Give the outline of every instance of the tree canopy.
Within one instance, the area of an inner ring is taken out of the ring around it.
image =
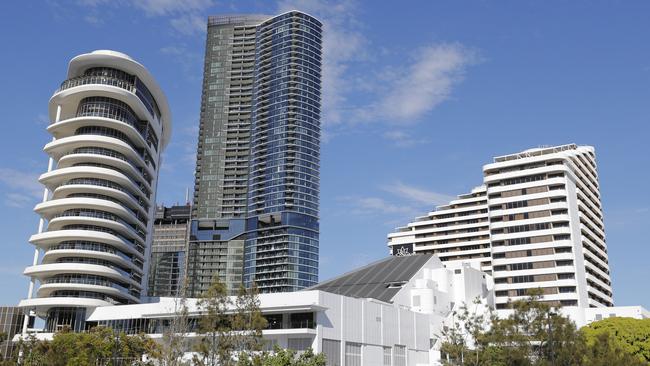
[[[297,352],[293,350],[275,347],[273,353],[264,352],[250,358],[242,358],[236,366],[326,366],[326,357],[322,354],[315,354],[311,349],[301,352]]]
[[[19,352],[14,352],[14,360],[5,362],[6,365],[43,366],[95,366],[140,365],[154,365],[151,361],[143,361],[143,355],[155,353],[155,342],[144,335],[138,335],[128,336],[105,327],[96,327],[88,332],[82,333],[74,333],[67,330],[56,333],[51,341],[40,341],[32,336],[19,342],[18,347]]]
[[[603,335],[609,335],[607,341],[612,343],[612,347],[619,349],[628,354],[633,355],[642,361],[650,363],[650,319],[638,319],[622,317],[613,317],[594,322],[582,328],[581,331],[588,345],[592,346],[600,342],[604,342]]]
[[[541,293],[533,290],[528,298],[510,303],[513,312],[507,317],[498,317],[494,314],[478,315],[465,305],[455,312],[453,324],[444,328],[439,336],[444,365],[506,366],[599,366],[616,365],[635,366],[650,365],[647,357],[649,348],[650,330],[650,323],[633,319],[619,318],[612,318],[607,321],[593,323],[581,330],[577,330],[574,323],[555,308],[541,300]]]

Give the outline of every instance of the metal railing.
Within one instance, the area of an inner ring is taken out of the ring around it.
[[[107,76],[87,75],[81,76],[69,79],[62,82],[59,88],[56,92],[59,92],[73,87],[91,84],[98,84],[114,86],[124,89],[131,92],[135,93],[135,87],[134,83],[125,80],[120,78]]]

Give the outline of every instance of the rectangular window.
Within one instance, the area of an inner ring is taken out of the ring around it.
[[[575,278],[574,273],[559,273],[557,276],[558,280],[570,279],[574,279]]]
[[[396,366],[406,366],[406,346],[396,345],[393,348],[393,365]]]
[[[512,283],[521,283],[534,282],[534,276],[530,275],[526,276],[516,276],[512,277]]]
[[[511,271],[524,270],[532,269],[533,268],[533,264],[531,262],[528,262],[524,263],[515,263],[510,265],[510,269]]]
[[[418,295],[414,295],[412,299],[412,306],[420,306],[421,302],[420,296]]]
[[[345,347],[345,366],[361,366],[361,344],[358,343],[346,342]]]
[[[289,338],[288,341],[288,348],[297,351],[304,351],[311,347],[313,341],[309,338]]]
[[[390,347],[383,347],[383,366],[391,366],[392,364],[392,348]]]
[[[515,292],[516,296],[526,296],[527,294],[527,289],[516,289]]]
[[[324,338],[322,341],[322,351],[326,358],[326,366],[340,366],[341,356],[340,351],[341,353],[341,346],[340,341],[336,340],[326,339]]]
[[[516,201],[514,202],[510,202],[506,203],[506,208],[509,209],[525,207],[529,206],[528,205],[528,201]]]

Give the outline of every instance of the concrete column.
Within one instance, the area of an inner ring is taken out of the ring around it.
[[[36,280],[33,276],[30,281],[27,297],[27,299],[32,299],[34,290]],[[23,324],[22,335],[26,337],[29,320],[30,312],[29,310],[25,315]],[[33,259],[32,266],[38,265],[39,255],[39,251],[38,247],[35,247]],[[45,220],[41,217],[39,220],[38,232],[40,235],[44,230],[45,224]],[[62,108],[60,104],[57,106],[57,110],[55,119],[55,123],[60,122],[61,112]],[[47,188],[44,188],[42,202],[48,201],[50,192]],[[48,161],[48,168],[47,172],[51,172],[54,164],[54,160],[51,156]],[[56,140],[53,137],[52,141]]]

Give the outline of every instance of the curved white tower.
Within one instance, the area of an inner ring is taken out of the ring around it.
[[[171,117],[167,100],[157,83],[143,66],[126,55],[118,52],[103,50],[77,56],[70,61],[67,78],[49,100],[49,117],[52,122],[47,128],[54,139],[43,148],[50,157],[49,170],[38,179],[46,188],[43,201],[34,208],[41,217],[39,232],[28,240],[37,247],[33,265],[25,269],[24,274],[32,278],[28,298],[19,305],[35,311],[38,316],[46,318],[46,331],[54,331],[66,325],[77,331],[85,329],[85,309],[104,305],[138,303],[146,282],[146,259],[149,255],[155,204],[155,196],[161,153],[169,139],[171,130]],[[33,294],[35,280],[41,284]]]

